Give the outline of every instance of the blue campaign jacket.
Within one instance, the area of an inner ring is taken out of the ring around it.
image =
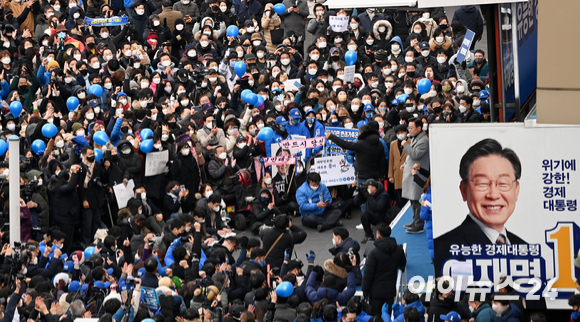
[[[433,230],[432,216],[431,201],[431,188],[429,187],[426,192],[422,196],[420,201],[421,203],[421,207],[420,218],[425,221],[425,228],[426,232],[427,244],[431,258],[434,259]]]
[[[321,201],[324,202],[330,200],[329,206],[332,204],[332,198],[328,189],[324,184],[320,183],[319,187],[315,192],[311,189],[307,181],[299,187],[296,193],[296,199],[300,207],[302,218],[306,215],[319,215],[324,214],[325,208],[318,208],[316,204]]]

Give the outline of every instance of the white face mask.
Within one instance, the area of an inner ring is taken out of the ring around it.
[[[186,106],[189,104],[189,100],[187,99],[181,101],[181,105],[185,107]]]
[[[445,37],[436,37],[436,42],[441,43],[443,42],[444,38]]]
[[[228,153],[225,152],[221,153],[218,157],[220,158],[218,159],[225,160],[227,158],[227,154]]]
[[[272,77],[275,78],[279,75],[279,72],[272,72]]]
[[[112,87],[112,83],[105,83],[104,85],[105,89],[110,90]]]
[[[249,33],[253,33],[254,31],[254,27],[247,27],[247,32]]]
[[[86,119],[89,120],[93,120],[94,118],[94,113],[88,113],[86,114],[85,115]]]
[[[80,13],[76,12],[78,13],[74,13],[73,15],[74,19],[78,19],[80,17]],[[70,5],[69,6],[70,8]],[[76,8],[76,5],[75,6]]]
[[[257,58],[262,59],[264,57],[264,53],[263,52],[259,52],[255,55],[257,55]]]
[[[96,107],[93,109],[95,114],[99,114],[100,112],[100,108],[98,107]]]
[[[319,57],[319,55],[315,55],[317,54],[313,55],[310,56],[313,61],[318,61]]]
[[[253,81],[255,80],[249,80],[248,83],[248,85],[253,86],[255,82]]]
[[[153,83],[155,84],[159,84],[161,81],[161,79],[159,78],[153,78]]]
[[[356,113],[359,109],[361,107],[358,105],[351,105],[351,110]]]
[[[374,43],[374,39],[367,39],[366,41],[367,45],[372,46]]]
[[[407,137],[407,135],[405,134],[397,134],[397,138],[402,141],[406,139]]]
[[[430,51],[428,50],[423,50],[421,53],[422,56],[424,57],[428,57],[430,53]]]
[[[456,87],[457,94],[458,93],[463,93],[464,91],[464,86],[459,85],[459,86]]]
[[[56,11],[59,11],[60,10],[60,6],[59,5],[55,5],[54,7],[53,5],[53,9]]]
[[[155,149],[160,150],[162,149],[162,144],[155,144],[154,147]]]
[[[109,34],[108,32],[105,32],[101,33],[101,38],[108,38]]]
[[[227,10],[227,6],[221,6],[220,8],[221,12],[226,12]]]
[[[243,57],[244,53],[242,52],[237,52],[238,58],[239,58]]]
[[[11,123],[7,125],[7,127],[10,131],[14,131],[15,129],[15,124],[13,123]]]
[[[164,141],[167,141],[169,137],[169,135],[165,134],[163,134],[161,138],[163,142]]]
[[[398,44],[395,44],[391,45],[391,50],[394,51],[399,51],[400,49],[400,45]]]
[[[11,61],[10,58],[6,58],[8,57],[4,58],[3,57],[2,62],[4,64],[10,64]]]
[[[200,45],[205,48],[206,47],[210,44],[209,43],[208,41],[202,41],[201,40]]]
[[[336,241],[333,236],[332,241],[333,246],[336,246]]]
[[[413,62],[415,60],[413,59],[415,58],[411,57],[406,56],[405,59],[406,62],[409,63]]]
[[[180,24],[178,25],[177,26],[176,24],[175,29],[179,31],[183,30],[184,26],[185,25]]]
[[[127,100],[125,99],[120,99],[119,102],[120,103],[123,105],[126,105],[127,104]]]
[[[467,109],[467,107],[463,105],[459,105],[459,110],[461,113],[465,113]]]
[[[320,186],[310,186],[310,187],[313,191],[317,191],[319,187]]]
[[[59,148],[59,149],[64,147],[64,141],[62,140],[57,142],[56,143],[56,147]]]
[[[147,101],[140,101],[140,106],[143,108],[147,107],[148,103]]]
[[[207,79],[211,82],[209,83],[215,83],[217,81],[217,77],[211,77]]]
[[[134,68],[137,68],[135,69],[140,68],[141,64],[136,62],[134,64]]]
[[[77,54],[73,56],[75,60],[80,61],[82,58],[83,57],[79,54]]]
[[[317,72],[317,70],[315,69],[309,69],[308,72],[311,76],[315,76]]]
[[[183,156],[188,156],[190,152],[190,150],[188,149],[183,149],[181,152]]]
[[[145,10],[143,9],[140,9],[136,10],[136,13],[139,15],[143,15],[145,12]]]
[[[348,50],[352,51],[356,51],[357,50],[357,46],[355,45],[349,45],[348,48]]]
[[[413,89],[409,88],[404,88],[404,93],[408,95],[409,95],[413,93]]]
[[[247,144],[245,143],[241,143],[237,146],[241,149],[244,149],[242,148],[246,147]]]
[[[204,193],[205,198],[209,198],[213,193],[213,191],[208,191]]]
[[[351,29],[357,29],[359,25],[358,23],[351,23],[350,25]]]
[[[171,61],[170,60],[166,60],[161,63],[163,65],[161,66],[167,67],[171,65]]]
[[[65,77],[65,79],[64,79],[66,84],[67,84],[71,83],[74,79],[75,78],[69,77]]]
[[[84,130],[81,130],[77,131],[77,136],[82,136],[84,137],[85,136],[85,132]]]
[[[154,26],[156,27],[160,25],[160,21],[156,20],[154,20],[153,23]]]
[[[258,123],[257,126],[260,131],[262,128],[264,128],[264,124],[262,123]]]
[[[444,64],[446,62],[446,58],[444,57],[437,57],[437,62],[440,64]]]
[[[345,123],[344,127],[348,129],[352,129],[353,127],[353,123]]]
[[[86,96],[87,95],[83,92],[79,93],[78,92],[77,97],[80,99],[84,99]]]
[[[340,43],[344,40],[342,38],[338,37],[336,38],[335,39],[335,43]]]
[[[266,185],[270,185],[272,182],[272,178],[266,178],[265,177],[264,182]]]
[[[324,49],[325,47],[326,49],[327,43],[325,42],[321,42],[318,44],[318,48]]]
[[[219,205],[214,207],[211,209],[215,212],[218,212],[220,208]]]
[[[381,25],[378,29],[379,32],[382,33],[386,31],[386,27],[382,26]]]
[[[282,65],[286,66],[290,64],[290,59],[282,59],[281,61]]]

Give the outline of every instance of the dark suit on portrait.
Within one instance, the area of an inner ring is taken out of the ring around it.
[[[475,221],[469,216],[469,215],[468,214],[462,224],[445,234],[435,238],[434,242],[435,260],[434,258],[436,276],[441,276],[443,263],[448,259],[452,257],[449,251],[450,245],[455,244],[462,245],[483,244],[494,244],[481,229]],[[514,234],[506,230],[507,238],[510,244],[529,244]],[[461,261],[464,258],[460,255],[454,258]]]

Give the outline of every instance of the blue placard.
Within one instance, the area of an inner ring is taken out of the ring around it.
[[[97,18],[93,19],[85,17],[85,23],[86,25],[90,25],[95,27],[112,26],[123,25],[128,24],[128,20],[127,16],[124,15],[120,17],[102,18]]]
[[[144,304],[153,312],[158,312],[160,309],[160,304],[159,299],[156,293],[155,289],[146,287],[141,287],[141,295],[140,302]]]
[[[336,136],[344,140],[353,141],[357,141],[358,139],[359,133],[358,129],[349,129],[338,127],[327,127],[325,131],[329,131]],[[325,146],[325,156],[340,155],[344,155],[347,153],[343,149],[338,146],[331,141],[327,140]]]
[[[457,62],[460,63],[464,61],[472,43],[474,39],[475,33],[467,28],[467,30],[463,40],[462,44],[456,58]]]

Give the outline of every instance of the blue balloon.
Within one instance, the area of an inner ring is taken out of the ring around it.
[[[293,284],[288,281],[284,281],[276,287],[276,294],[281,297],[287,298],[291,296],[293,294],[294,290]]]
[[[153,131],[151,129],[147,128],[144,129],[140,131],[140,135],[142,140],[146,140],[151,137],[153,136]]]
[[[7,149],[7,144],[4,140],[0,140],[0,156],[4,155]]]
[[[93,255],[95,251],[95,247],[91,246],[89,247],[87,247],[84,252],[84,257],[86,261],[90,256],[92,256]]]
[[[71,112],[75,110],[79,105],[79,101],[77,97],[72,96],[68,98],[66,103],[67,107]]]
[[[250,93],[254,93],[249,89],[246,89],[241,92],[241,97],[242,101],[247,102],[247,95],[252,94]]]
[[[93,94],[97,96],[97,97],[101,97],[103,91],[102,87],[98,84],[94,84],[89,87],[88,92],[89,94]]]
[[[286,6],[284,4],[280,3],[279,3],[275,5],[274,4],[273,8],[275,12],[279,15],[283,14],[286,10]]]
[[[95,149],[94,151],[95,155],[95,161],[100,162],[100,160],[101,160],[103,156],[103,152],[99,149]]]
[[[94,142],[98,144],[99,145],[106,145],[109,140],[109,138],[105,132],[103,131],[98,131],[94,133],[93,138]]]
[[[53,138],[57,133],[57,128],[54,124],[48,123],[42,126],[42,134],[47,138]]]
[[[351,66],[355,64],[357,60],[358,56],[356,52],[357,51],[350,50],[348,51],[347,51],[344,57],[346,62],[348,66]]]
[[[418,82],[417,87],[418,90],[421,95],[428,93],[430,90],[432,85],[430,80],[426,78],[423,78]]]
[[[408,97],[408,95],[406,94],[401,94],[397,99],[399,103],[405,103]]]
[[[237,26],[233,25],[232,25],[228,27],[226,31],[228,37],[237,37],[239,34],[239,30]]]
[[[269,127],[263,127],[259,132],[256,137],[257,140],[267,142],[265,141],[269,141],[272,138],[274,134],[273,130]]]
[[[152,139],[148,139],[141,142],[140,147],[141,152],[146,153],[150,153],[153,149],[153,147],[154,143]]]
[[[46,149],[46,143],[43,141],[39,139],[36,139],[32,144],[32,149],[35,154],[39,156],[42,156],[44,153]]]
[[[264,97],[260,95],[256,95],[257,99],[255,103],[253,105],[256,107],[258,107],[265,102]]]
[[[10,105],[10,109],[11,113],[15,118],[19,117],[21,113],[23,108],[21,102],[17,101],[13,101]]]
[[[254,105],[257,101],[258,99],[258,95],[253,93],[249,94],[248,94],[246,98],[247,98],[246,102],[250,105]]]
[[[235,63],[234,70],[237,76],[241,78],[245,73],[247,69],[246,63],[239,61]]]

